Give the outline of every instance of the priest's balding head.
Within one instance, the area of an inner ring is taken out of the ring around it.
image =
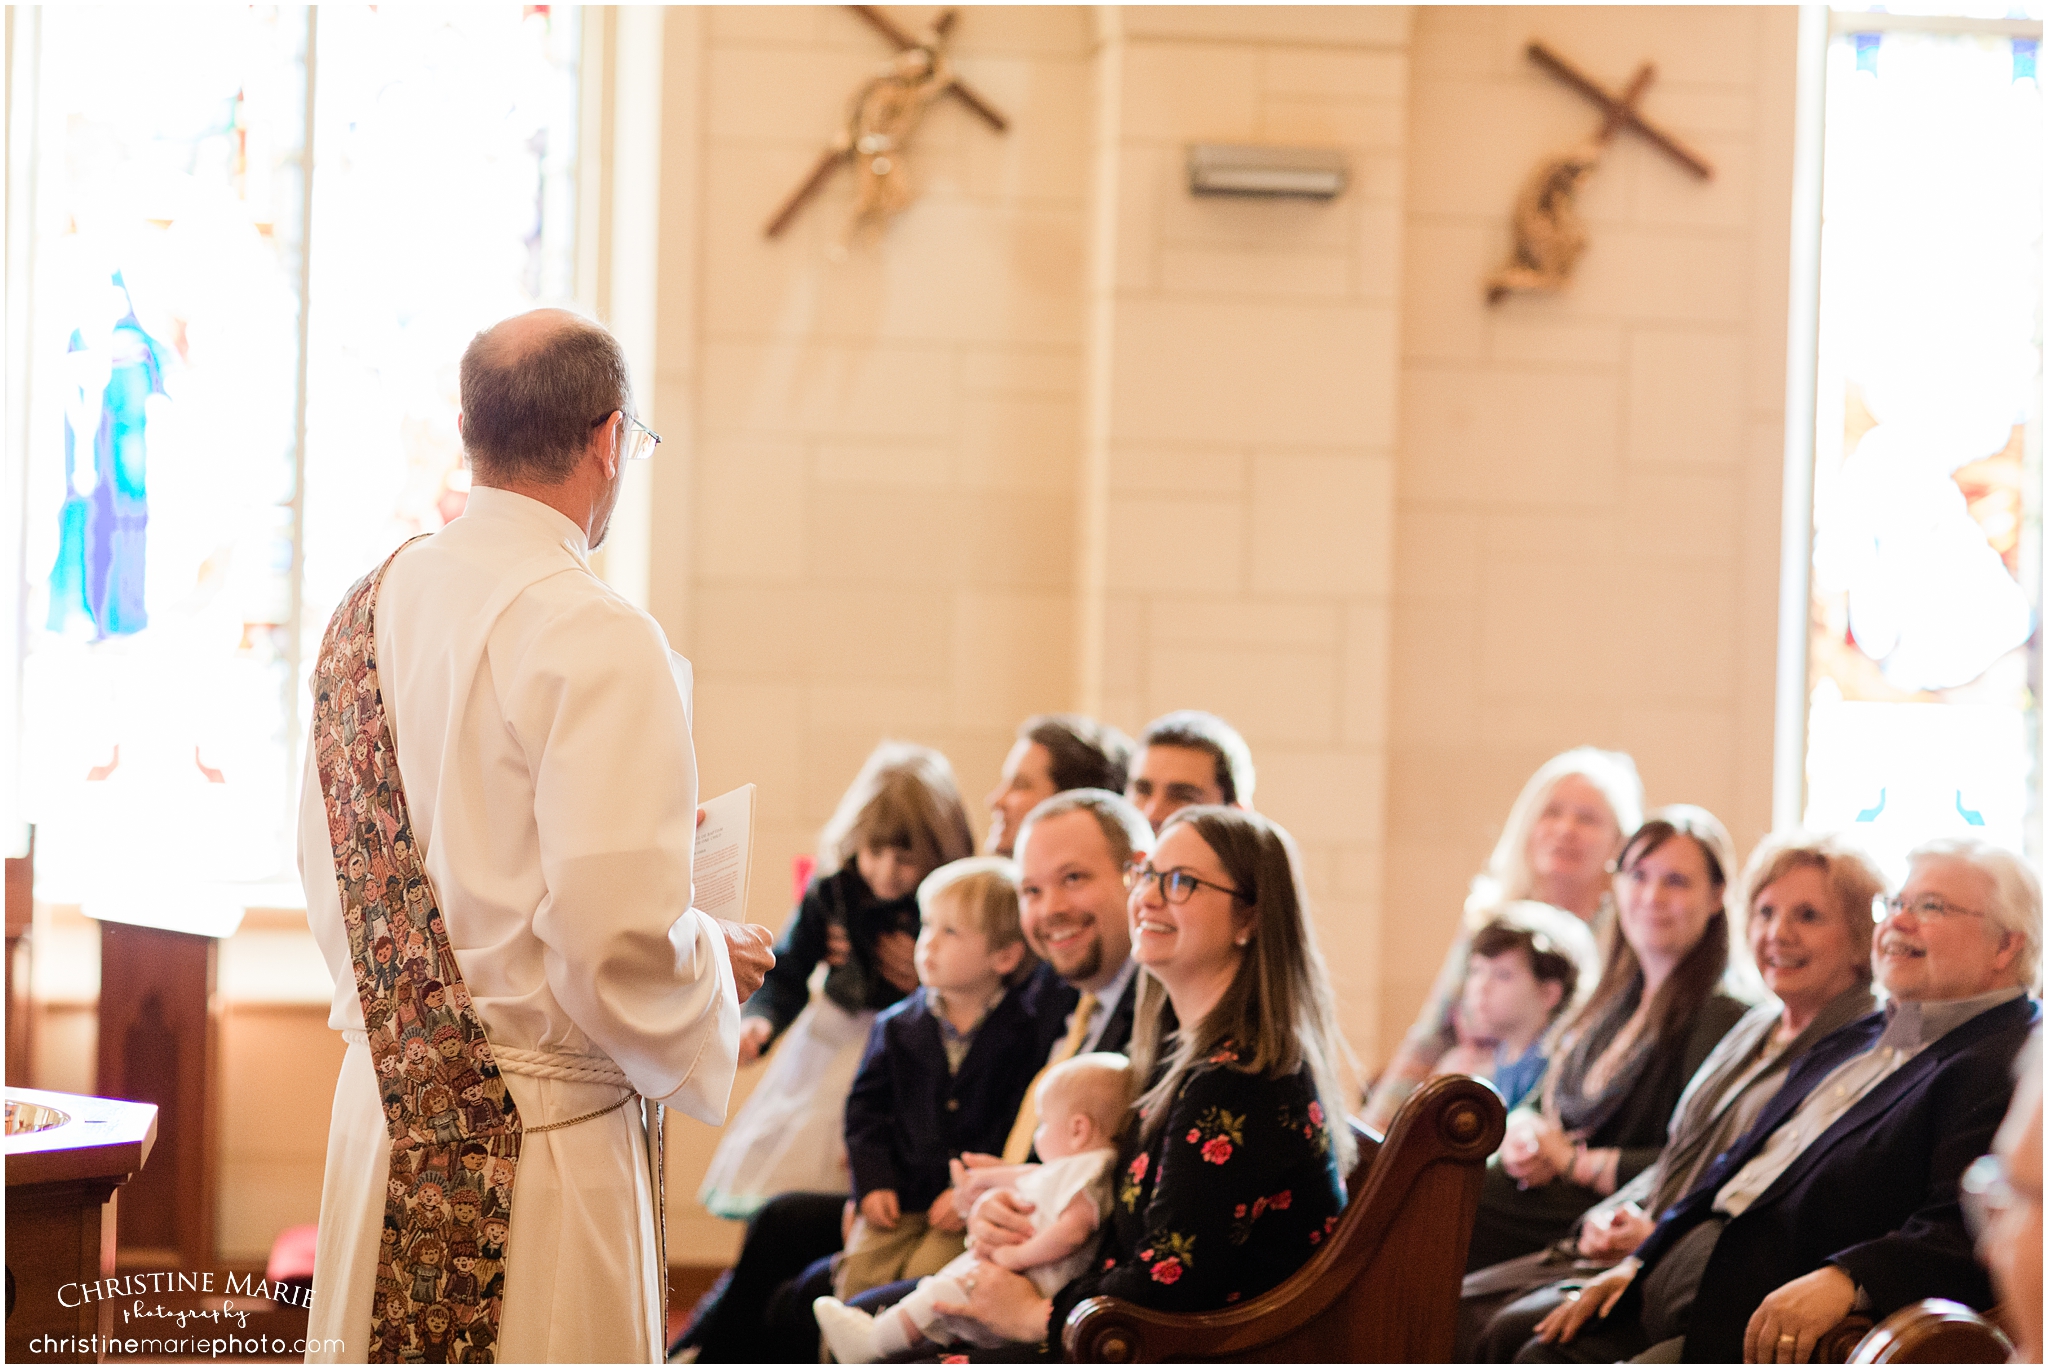
[[[461,412],[458,424],[476,484],[511,490],[551,505],[582,527],[593,549],[604,537],[628,460],[649,455],[658,439],[635,418],[628,365],[619,341],[599,323],[562,309],[542,309],[511,317],[478,334],[463,353],[460,371]]]

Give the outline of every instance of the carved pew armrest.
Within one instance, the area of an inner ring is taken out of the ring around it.
[[[1998,1313],[1980,1314],[1961,1304],[1942,1299],[1926,1299],[1898,1310],[1873,1327],[1869,1317],[1853,1313],[1822,1336],[1811,1358],[1814,1363],[1883,1364],[1902,1363],[2004,1363],[2015,1353],[2012,1343],[1994,1320]]]
[[[1111,1297],[1089,1298],[1078,1305],[1058,1332],[1064,1359],[1079,1362],[1136,1363],[1178,1359],[1344,1361],[1447,1359],[1481,1169],[1504,1132],[1505,1110],[1491,1086],[1464,1076],[1449,1076],[1429,1081],[1407,1100],[1384,1140],[1352,1122],[1360,1159],[1347,1180],[1348,1204],[1335,1229],[1312,1258],[1280,1285],[1230,1307],[1198,1314],[1170,1314]]]

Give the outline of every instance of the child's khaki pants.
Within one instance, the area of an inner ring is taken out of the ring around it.
[[[843,1302],[865,1291],[903,1279],[917,1279],[937,1272],[966,1249],[964,1233],[942,1232],[932,1227],[925,1213],[903,1213],[894,1229],[886,1231],[870,1227],[864,1218],[856,1221],[843,1258],[834,1271],[834,1294]]]

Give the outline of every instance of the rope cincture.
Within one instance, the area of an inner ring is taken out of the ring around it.
[[[530,1051],[492,1045],[492,1057],[502,1071],[529,1077],[631,1087],[630,1080],[614,1062],[603,1056],[588,1056],[557,1052]]]
[[[626,1089],[621,1097],[609,1106],[558,1122],[523,1128],[528,1135],[566,1128],[616,1112],[640,1095],[617,1065],[606,1058],[494,1047],[491,1055],[501,1071],[526,1077],[561,1080],[568,1082],[615,1085]]]
[[[526,1050],[493,1046],[492,1057],[502,1072],[528,1077],[569,1082],[620,1086],[626,1090],[619,1100],[608,1106],[570,1119],[538,1126],[523,1126],[524,1133],[532,1134],[562,1129],[615,1112],[640,1095],[625,1074],[615,1063],[604,1057]],[[359,1028],[345,1028],[342,1033],[345,1042],[367,1045],[367,1032]]]
[[[639,1096],[635,1091],[628,1090],[614,1103],[604,1108],[562,1121],[538,1126],[527,1126],[523,1128],[526,1134],[531,1135],[565,1128],[615,1112]]]

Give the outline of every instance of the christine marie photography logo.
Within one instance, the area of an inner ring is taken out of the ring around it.
[[[96,1302],[110,1303],[121,1326],[169,1324],[183,1330],[190,1322],[202,1322],[246,1328],[249,1315],[282,1306],[310,1309],[312,1291],[285,1283],[269,1283],[261,1275],[217,1271],[159,1272],[110,1277],[88,1283],[61,1284],[57,1298],[64,1307],[73,1308]],[[166,1307],[150,1299],[154,1296],[220,1295],[220,1305]],[[236,1305],[236,1297],[257,1305]]]

